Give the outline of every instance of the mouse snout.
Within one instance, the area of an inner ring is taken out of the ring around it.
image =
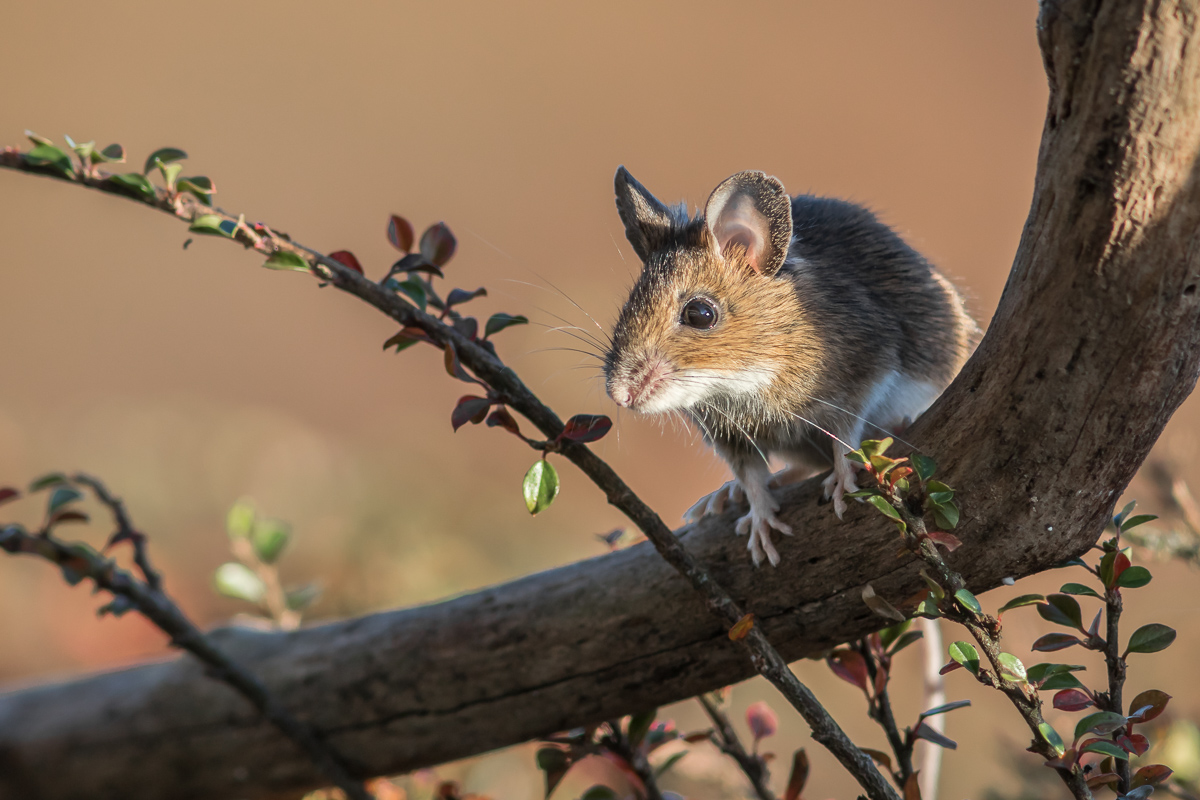
[[[607,392],[618,406],[635,410],[642,410],[662,391],[671,371],[664,359],[651,357],[642,359],[617,369],[607,382]]]

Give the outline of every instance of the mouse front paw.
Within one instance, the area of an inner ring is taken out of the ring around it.
[[[834,470],[823,482],[824,496],[827,500],[832,499],[835,513],[840,520],[847,509],[847,505],[844,495],[858,491],[858,486],[856,482],[854,469],[848,466],[843,468]],[[852,462],[846,461],[847,466]]]
[[[749,535],[748,548],[755,566],[760,566],[764,558],[773,566],[777,566],[781,559],[771,540],[771,531],[775,530],[785,535],[792,535],[792,528],[778,519],[775,513],[779,508],[774,508],[753,509],[737,521],[736,528],[738,535]]]
[[[727,482],[717,490],[699,500],[683,514],[683,518],[686,522],[694,523],[706,516],[717,515],[723,512],[728,506],[740,504],[745,501],[745,493],[738,481],[732,480]]]

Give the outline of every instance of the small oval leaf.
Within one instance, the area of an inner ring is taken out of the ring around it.
[[[1168,626],[1157,623],[1153,623],[1138,628],[1130,638],[1126,652],[1133,653],[1149,653],[1158,652],[1167,648],[1173,643],[1177,635],[1176,631]]]
[[[411,224],[403,217],[394,214],[389,217],[387,229],[387,237],[389,242],[398,250],[406,254],[410,252],[415,238],[414,230]]]
[[[217,591],[225,596],[254,603],[260,602],[266,594],[266,588],[261,579],[251,570],[243,564],[234,562],[228,562],[219,566],[214,575],[214,585]]]
[[[535,463],[527,472],[523,481],[523,493],[527,509],[531,515],[535,515],[549,507],[559,492],[559,481],[555,468],[544,458]]]

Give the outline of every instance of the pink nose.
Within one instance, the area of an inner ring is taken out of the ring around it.
[[[628,408],[631,401],[631,395],[628,389],[622,386],[614,386],[609,391],[610,395],[616,404],[623,408]]]

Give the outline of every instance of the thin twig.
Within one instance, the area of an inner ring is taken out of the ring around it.
[[[775,796],[767,784],[768,772],[765,763],[761,757],[748,753],[742,744],[727,715],[714,703],[703,693],[696,698],[714,724],[715,743],[721,751],[734,759],[750,782],[756,796],[761,800],[775,800]]]
[[[196,201],[192,196],[156,188],[153,199],[133,195],[107,180],[108,173],[99,172],[67,178],[50,168],[30,165],[17,148],[7,147],[0,153],[0,167],[46,176],[124,197],[157,209],[189,223],[200,216],[210,214],[234,225],[230,239],[265,254],[285,252],[307,259],[315,276],[367,302],[404,326],[419,328],[439,347],[452,347],[464,365],[496,392],[498,398],[524,415],[550,440],[557,439],[563,428],[562,420],[524,385],[517,375],[489,349],[449,325],[405,302],[396,294],[324,254],[301,245],[263,225],[247,225],[244,219]],[[684,547],[663,520],[600,458],[584,444],[564,443],[559,450],[604,492],[608,501],[639,527],[663,558],[686,579],[703,598],[711,612],[729,629],[745,616],[743,610]],[[827,748],[856,779],[872,800],[899,800],[899,796],[869,758],[850,739],[805,685],[791,671],[787,663],[756,626],[740,640],[757,672],[767,678],[802,715],[811,728],[814,739]]]
[[[663,795],[658,786],[654,771],[645,755],[632,745],[628,737],[622,730],[619,720],[611,720],[606,723],[609,733],[601,738],[600,747],[608,750],[620,757],[635,772],[645,789],[645,800],[663,800]]]
[[[189,652],[209,667],[212,674],[239,692],[282,733],[305,750],[314,765],[352,800],[373,800],[361,783],[351,777],[341,758],[307,726],[302,723],[277,701],[258,678],[217,648],[161,589],[161,577],[151,586],[151,576],[159,576],[148,560],[143,535],[132,538],[135,558],[146,579],[140,580],[89,546],[81,544],[68,544],[55,537],[49,526],[33,535],[17,524],[0,527],[0,548],[11,554],[31,554],[56,564],[79,579],[90,578],[97,587],[125,600],[170,637],[171,644]],[[80,475],[73,479],[92,490],[100,501],[111,511],[120,531],[134,532],[123,505],[96,478]]]
[[[897,771],[892,775],[898,786],[904,786],[913,773],[912,759],[913,743],[902,736],[896,723],[887,687],[886,681],[879,692],[868,691],[868,715],[880,725],[896,759]],[[882,665],[877,660],[868,640],[863,638],[850,645],[859,652],[863,659],[868,673],[868,687],[875,687],[877,674]]]

